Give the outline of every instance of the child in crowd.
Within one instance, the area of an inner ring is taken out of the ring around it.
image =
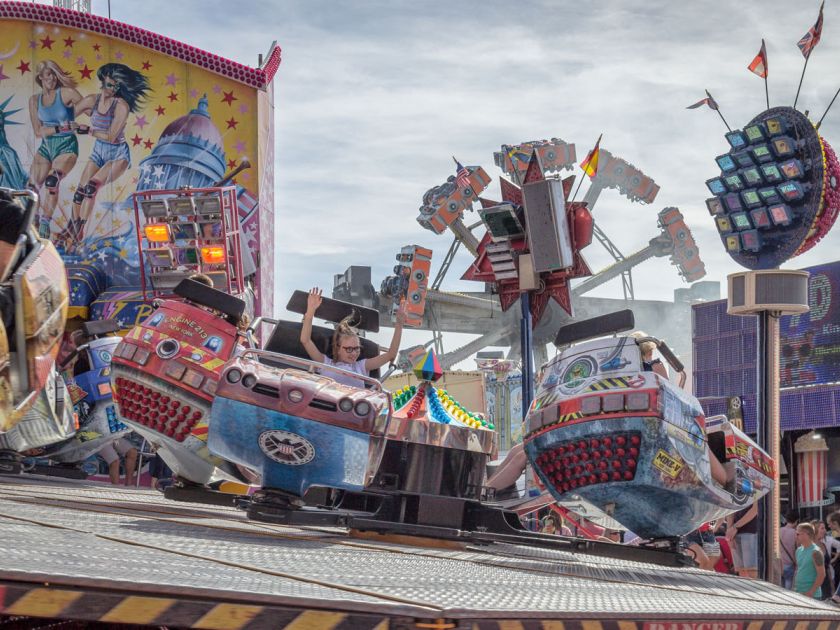
[[[399,349],[402,331],[405,320],[405,311],[403,306],[398,310],[394,333],[388,350],[375,357],[358,359],[362,348],[357,332],[350,324],[352,317],[345,318],[338,324],[332,338],[332,358],[322,354],[311,338],[313,320],[316,311],[322,302],[322,291],[317,287],[310,290],[307,302],[307,309],[304,316],[300,339],[303,346],[312,360],[336,367],[365,376],[395,359]],[[364,388],[364,381],[343,373],[329,372],[328,376],[337,382],[353,387]]]

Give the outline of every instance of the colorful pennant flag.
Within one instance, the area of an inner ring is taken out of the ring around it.
[[[813,49],[820,41],[823,24],[823,16],[824,0],[820,7],[818,18],[815,24],[809,30],[799,41],[797,45],[806,59],[808,59]]]
[[[687,107],[687,109],[695,109],[701,107],[702,105],[706,105],[710,108],[714,110],[718,110],[719,109],[718,105],[714,99],[710,96],[707,97]]]
[[[587,155],[581,164],[582,169],[592,180],[597,175],[600,149],[599,145],[603,134],[600,134],[595,146]]]
[[[763,78],[767,78],[768,74],[768,66],[766,48],[763,38],[760,51],[749,65],[748,68],[751,72]]]

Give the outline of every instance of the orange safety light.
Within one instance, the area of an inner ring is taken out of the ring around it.
[[[148,241],[157,243],[170,241],[170,232],[169,225],[165,223],[154,223],[152,224],[148,224],[144,226],[144,232],[145,236]]]
[[[223,264],[225,261],[225,255],[224,248],[219,246],[210,246],[206,247],[201,247],[201,253],[202,259],[205,264]]]

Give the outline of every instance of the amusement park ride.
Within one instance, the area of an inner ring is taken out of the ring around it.
[[[164,128],[155,167],[138,175],[136,188],[118,209],[131,217],[117,258],[137,257],[137,284],[106,291],[111,323],[88,321],[64,337],[63,376],[55,366],[70,300],[77,319],[92,319],[95,288],[84,271],[95,267],[99,241],[63,251],[72,290],[69,301],[61,256],[31,228],[38,200],[33,192],[13,192],[27,210],[11,278],[16,311],[13,353],[0,327],[0,446],[10,462],[37,455],[70,463],[131,429],[143,437],[175,472],[175,485],[165,506],[155,493],[103,491],[91,484],[9,475],[0,489],[0,585],[0,617],[37,627],[33,617],[201,628],[287,627],[455,628],[534,618],[652,630],[651,619],[698,628],[745,621],[838,620],[835,611],[761,583],[746,585],[726,575],[710,583],[679,546],[677,537],[759,498],[774,486],[775,461],[723,418],[705,418],[697,400],[644,366],[640,343],[653,342],[675,370],[683,367],[662,341],[621,335],[636,325],[631,311],[556,327],[550,336],[561,352],[550,364],[526,419],[525,453],[547,493],[558,500],[573,494],[592,503],[646,539],[639,547],[527,531],[516,513],[502,507],[487,484],[487,464],[498,456],[498,433],[482,412],[467,409],[438,383],[444,367],[433,349],[412,365],[419,383],[389,393],[375,372],[365,375],[308,359],[299,321],[271,320],[267,280],[258,270],[272,255],[248,244],[246,225],[271,234],[272,220],[247,213],[252,195],[237,182],[205,167],[225,163],[206,96],[198,106]],[[503,311],[522,298],[523,315],[542,322],[551,301],[571,316],[574,292],[568,280],[591,275],[579,252],[593,238],[609,243],[590,214],[600,189],[614,185],[632,200],[654,201],[658,187],[630,165],[604,152],[603,173],[582,203],[571,201],[572,180],[547,176],[574,161],[574,146],[554,140],[503,148],[496,161],[517,183],[501,180],[501,201],[482,198],[490,179],[481,167],[459,167],[457,176],[425,193],[420,222],[438,234],[449,228],[476,258],[465,277],[494,285]],[[405,302],[409,321],[424,326],[444,299],[439,278],[429,286],[432,251],[413,245],[400,250],[394,276],[385,281],[378,309],[325,298],[314,315],[333,324],[352,317],[359,331],[377,332],[381,317]],[[630,267],[649,256],[669,256],[689,281],[705,272],[679,211],[668,207],[659,214],[660,234],[643,251],[606,269],[602,278],[629,275]],[[10,4],[10,20],[44,21],[136,43],[137,31],[62,10],[44,12],[24,2]],[[181,49],[169,40],[146,39],[142,45],[183,59],[266,91],[276,67],[253,72]],[[189,141],[216,152],[188,168],[171,160]],[[331,327],[314,326],[310,340],[329,358],[340,341]],[[488,233],[478,240],[463,222],[463,212],[476,200]],[[484,589],[519,582],[527,575],[528,588],[488,603]],[[297,290],[286,305],[289,312],[307,313],[307,295]],[[359,361],[379,355],[377,344],[360,337]],[[118,294],[134,305],[135,319],[119,319]],[[237,483],[238,495],[219,490],[224,481]]]
[[[522,203],[510,203],[519,197],[518,186],[501,178],[502,204],[479,197],[491,180],[480,166],[469,166],[469,185],[458,186],[455,177],[425,193],[417,222],[439,235],[449,229],[455,236],[436,276],[428,286],[422,325],[417,327],[432,331],[445,369],[466,359],[486,346],[509,346],[513,354],[518,355],[520,328],[518,312],[508,308],[519,295],[519,285],[528,281],[530,256],[521,256],[525,226]],[[622,307],[632,299],[640,327],[652,329],[668,321],[670,337],[682,341],[686,313],[676,318],[676,305],[635,300],[631,272],[634,267],[654,257],[668,257],[686,283],[696,282],[706,274],[692,235],[678,208],[664,208],[656,218],[660,232],[644,248],[625,257],[594,220],[590,232],[616,262],[570,287],[562,274],[529,276],[534,286],[534,346],[535,362],[541,364],[548,360],[544,345],[551,342],[558,327],[570,321],[572,305],[578,318],[590,317]],[[613,188],[631,201],[648,204],[656,199],[660,186],[630,163],[601,148],[599,166],[582,201],[570,206],[576,212],[592,212],[602,191]],[[556,138],[504,147],[493,155],[496,165],[515,182],[525,178],[532,158],[543,173],[559,177],[561,170],[574,168],[576,157],[576,146]],[[371,284],[369,268],[353,267],[335,278],[333,297],[378,309],[386,323],[392,319],[387,292],[393,277],[386,277],[378,294]],[[439,289],[461,244],[477,258],[462,278],[485,282],[490,291],[449,293]],[[589,298],[584,294],[620,276],[625,299]],[[445,331],[480,335],[465,346],[443,353],[440,338]],[[464,225],[464,212],[478,202],[481,221],[471,226]],[[488,233],[481,241],[472,232],[482,226]],[[680,342],[678,349],[685,354],[690,348]],[[664,317],[663,310],[675,312]]]

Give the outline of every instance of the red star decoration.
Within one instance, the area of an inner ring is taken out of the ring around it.
[[[63,40],[64,42],[64,46],[67,47],[72,47],[75,41],[70,37],[69,36]]]
[[[25,72],[30,72],[30,65],[29,63],[24,61],[25,60],[21,60],[20,64],[16,67],[20,72],[22,76]]]
[[[168,95],[170,102],[174,102],[178,100],[178,96],[177,93],[173,92],[169,92],[171,93]]]
[[[100,51],[101,45],[99,44],[94,44],[93,47],[94,50],[98,52]]]
[[[231,106],[233,101],[238,99],[233,95],[233,91],[229,91],[231,92],[223,92],[224,95],[222,99],[222,102],[224,102]]]
[[[92,76],[93,69],[87,68],[89,67],[85,64],[84,68],[80,69],[79,71],[83,79],[90,79]]]
[[[132,142],[132,146],[137,146],[142,143],[142,139],[139,135],[135,134],[135,135],[132,139],[131,137]]]
[[[568,279],[591,275],[590,270],[575,247],[573,268],[551,272],[545,272],[538,274],[543,288],[540,292],[530,291],[530,311],[536,325],[544,313],[551,298],[571,315],[571,298]],[[461,279],[489,282],[495,282],[502,310],[507,310],[520,298],[518,280],[514,279],[497,280],[491,263],[487,256],[486,248],[490,242],[490,233],[484,235],[477,248],[478,252],[476,259],[463,275]],[[523,202],[522,189],[502,177],[500,183],[503,200],[521,206]],[[544,176],[535,153],[533,154],[522,180],[523,184],[544,180]],[[528,251],[525,239],[511,239],[509,246],[512,253]],[[581,205],[569,202],[566,206],[566,216],[570,223]],[[568,198],[574,178],[567,178],[563,183],[564,195]],[[484,208],[498,204],[490,200],[478,198]]]
[[[146,149],[152,149],[154,143],[149,139],[143,142],[143,143]]]
[[[232,116],[229,120],[225,121],[227,125],[227,129],[236,129],[236,127],[238,123]]]
[[[163,116],[165,113],[165,108],[161,105],[160,105],[155,109],[156,113],[160,116]]]
[[[232,169],[236,167],[237,165],[236,160],[230,159],[232,160],[228,160],[227,164],[229,169]]]
[[[151,63],[148,61],[143,61],[142,64],[142,68],[143,70],[147,70],[151,69]]]
[[[50,39],[48,35],[47,34],[46,38],[40,40],[42,49],[50,49],[51,51],[52,44],[56,42],[55,41]]]

